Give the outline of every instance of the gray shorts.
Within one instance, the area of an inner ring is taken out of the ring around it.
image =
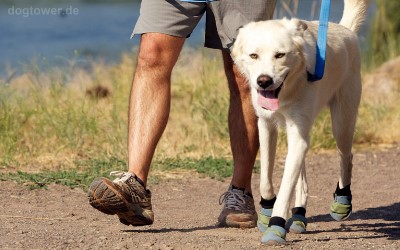
[[[208,3],[196,3],[182,2],[178,0],[142,0],[140,11],[140,15],[134,28],[132,36],[135,34],[152,33],[160,33],[180,37],[189,37],[193,30],[200,20],[204,13],[206,13],[205,42],[205,47],[220,49],[229,49],[232,45],[237,34],[237,30],[242,26],[252,21],[268,20],[272,18],[275,7],[276,0],[221,0]]]

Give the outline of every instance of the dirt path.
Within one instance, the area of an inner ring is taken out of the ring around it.
[[[259,243],[260,233],[255,229],[216,228],[215,223],[221,208],[218,204],[219,195],[227,189],[228,181],[222,182],[200,177],[193,173],[187,173],[150,186],[153,193],[153,203],[156,220],[153,225],[139,228],[127,227],[117,222],[116,217],[103,215],[90,207],[83,191],[53,184],[46,190],[36,190],[30,191],[25,187],[12,182],[0,182],[0,249],[131,249],[257,249],[266,248]],[[303,235],[288,234],[287,238],[289,245],[277,249],[400,249],[400,190],[399,186],[400,146],[389,150],[374,152],[360,152],[354,155],[354,180],[352,184],[354,204],[354,211],[350,220],[343,222],[333,222],[327,212],[337,180],[338,160],[334,154],[321,154],[308,157],[309,199],[308,213],[309,220],[308,233]],[[258,198],[258,175],[254,175],[253,183],[254,195]],[[276,180],[280,178],[283,169],[278,166]]]

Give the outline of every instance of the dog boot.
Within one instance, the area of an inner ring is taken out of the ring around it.
[[[258,215],[257,226],[258,228],[262,233],[266,231],[268,227],[269,222],[272,214],[272,207],[271,209],[261,208],[261,209]]]
[[[301,207],[296,207],[292,209],[292,217],[288,219],[288,220],[285,227],[289,232],[299,234],[304,233],[306,232],[307,220],[305,216],[306,211],[305,208]]]
[[[261,239],[261,243],[269,245],[278,245],[285,244],[286,242],[285,238],[286,236],[286,232],[285,228],[279,226],[273,225],[269,227],[268,227],[263,234]]]
[[[305,216],[295,214],[289,219],[286,225],[286,229],[287,228],[289,232],[299,234],[304,233],[306,232],[307,220]]]
[[[330,209],[330,213],[331,217],[337,221],[341,221],[345,220],[351,215],[352,211],[352,207],[351,200],[352,202],[352,197],[351,195],[347,196],[340,196],[336,194],[334,194],[334,202],[331,204]]]

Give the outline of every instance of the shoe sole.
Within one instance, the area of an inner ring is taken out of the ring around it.
[[[138,205],[132,203],[127,200],[131,199],[125,195],[114,183],[109,180],[105,178],[98,178],[93,181],[89,188],[88,196],[89,200],[89,204],[96,209],[106,214],[111,215],[117,214],[121,223],[125,225],[142,226],[146,225],[150,225],[153,223],[153,219],[146,215],[145,210]]]
[[[219,218],[218,221],[217,226],[219,227],[223,227],[242,228],[252,228],[256,227],[257,223],[256,216],[254,219],[248,220],[244,220],[240,221],[240,218],[236,218],[236,220],[231,219],[233,218],[228,218],[226,217],[224,218]]]
[[[256,227],[256,223],[254,222],[237,222],[235,221],[231,222],[225,221],[227,222],[218,222],[217,226],[219,227],[223,227],[240,228],[252,228]]]

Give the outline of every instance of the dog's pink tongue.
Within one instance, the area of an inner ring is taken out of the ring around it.
[[[257,102],[262,108],[274,111],[278,110],[279,106],[279,101],[277,97],[275,97],[275,91],[261,90],[263,91],[258,91],[258,97]]]

